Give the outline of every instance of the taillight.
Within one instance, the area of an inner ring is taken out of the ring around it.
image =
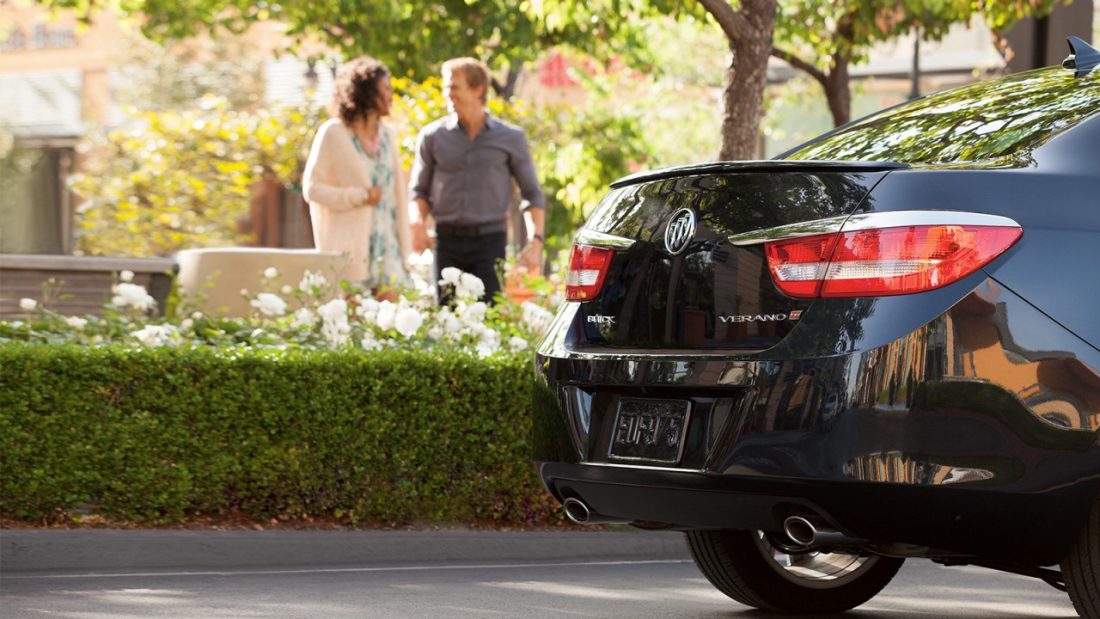
[[[606,248],[575,244],[572,249],[570,259],[569,270],[566,276],[566,299],[570,301],[583,301],[595,298],[599,293],[604,281],[614,250]]]
[[[1022,230],[1016,226],[948,225],[913,225],[881,228],[870,228],[766,242],[765,251],[773,279],[779,290],[792,297],[852,297],[897,295],[921,292],[945,286],[973,273],[1007,250],[1021,237]]]

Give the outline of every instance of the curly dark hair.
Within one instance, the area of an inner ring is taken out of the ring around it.
[[[365,119],[370,112],[378,110],[379,84],[380,80],[389,78],[390,72],[383,63],[369,56],[363,56],[345,63],[338,72],[335,78],[333,98],[331,106],[333,114],[338,116],[347,125],[359,119]]]

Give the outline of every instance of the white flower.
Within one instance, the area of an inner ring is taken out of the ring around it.
[[[266,316],[272,316],[276,317],[284,315],[288,304],[280,297],[272,293],[264,292],[258,294],[256,298],[250,302],[250,306],[257,309]]]
[[[447,267],[441,270],[441,278],[438,284],[449,284],[458,287],[462,273],[460,269],[453,267]]]
[[[467,273],[461,273],[460,280],[456,290],[456,295],[461,298],[466,298],[476,300],[481,298],[485,293],[485,286],[482,280],[473,274]]]
[[[413,337],[424,322],[422,315],[415,308],[409,307],[404,307],[397,312],[394,321],[396,330],[405,337]]]
[[[528,349],[528,342],[524,338],[517,336],[512,336],[508,341],[509,346],[512,350],[517,351],[522,351]]]
[[[299,289],[303,292],[309,293],[316,289],[324,287],[327,283],[326,279],[322,274],[313,272],[306,270],[303,276],[299,283]]]
[[[314,325],[317,319],[316,315],[312,311],[307,308],[300,308],[294,315],[292,327],[297,328],[309,327],[310,328]]]
[[[87,324],[87,320],[83,318],[75,316],[68,316],[70,317],[65,317],[65,321],[68,326],[74,329],[79,330],[83,330]]]
[[[460,302],[456,307],[456,314],[469,324],[479,324],[483,322],[487,311],[487,304],[479,301],[468,305]]]
[[[322,326],[321,331],[322,336],[329,342],[331,348],[338,348],[344,345],[348,342],[350,334],[350,325],[346,322],[331,322],[325,321]]]
[[[239,293],[242,297],[246,297],[249,296],[249,292],[247,288],[242,288]]]
[[[332,322],[334,323],[341,322],[347,323],[347,313],[348,307],[346,302],[342,299],[334,299],[317,308],[318,313],[325,322]]]
[[[393,328],[396,315],[397,306],[389,301],[382,301],[379,305],[376,321],[377,326],[383,330],[387,330]]]
[[[200,311],[196,311],[191,314],[191,318],[195,320],[199,320],[203,318],[203,313]]]
[[[407,262],[410,267],[430,267],[434,261],[434,255],[430,249],[427,249],[420,253],[410,253]]]
[[[452,313],[445,307],[436,316],[436,321],[440,324],[447,334],[454,336],[458,335],[462,329],[462,323],[457,316]]]
[[[104,339],[102,335],[96,335],[91,338],[92,343],[97,344],[103,343]]]
[[[256,328],[251,332],[250,337],[256,339],[261,337],[265,335],[265,333],[262,328]]]
[[[434,289],[426,280],[416,274],[412,274],[411,277],[413,288],[417,293],[419,297],[425,298],[430,297],[434,297]]]
[[[32,311],[36,309],[39,303],[34,299],[30,298],[21,298],[19,302],[19,306],[22,310],[27,311]]]
[[[523,313],[523,320],[534,333],[539,334],[544,333],[549,326],[553,319],[554,315],[536,304],[527,300],[521,306]]]
[[[428,337],[434,340],[438,340],[442,338],[444,334],[443,330],[440,326],[436,325],[429,328],[427,332]]]
[[[487,357],[497,352],[497,347],[493,342],[481,341],[476,346],[476,351],[479,357]]]
[[[342,299],[333,299],[317,309],[323,321],[321,332],[322,336],[329,342],[331,348],[337,348],[346,344],[349,339],[351,328],[348,322],[348,307],[346,301]]]
[[[273,279],[279,276],[279,272],[277,268],[273,267],[267,267],[263,272],[263,277],[267,279]]]
[[[118,308],[132,307],[139,310],[151,310],[156,304],[155,300],[149,295],[144,287],[136,284],[128,283],[118,283],[111,289],[114,294],[112,298],[111,304]]]
[[[133,271],[127,270],[123,270],[119,272],[119,281],[128,283],[133,281],[134,275]]]
[[[283,285],[280,290],[281,294],[287,295],[291,295],[293,292],[293,287],[289,285]]]
[[[367,351],[374,351],[382,349],[383,347],[382,343],[372,337],[374,336],[368,330],[361,341],[361,347]]]
[[[177,329],[171,325],[149,325],[138,331],[135,331],[132,335],[140,341],[144,346],[154,347],[177,344],[180,339]]]
[[[356,313],[364,323],[371,324],[375,322],[380,307],[380,303],[376,300],[372,298],[368,298],[356,307]]]
[[[181,329],[185,330],[190,329],[194,326],[194,320],[190,318],[185,318],[187,319],[182,320],[180,324]]]

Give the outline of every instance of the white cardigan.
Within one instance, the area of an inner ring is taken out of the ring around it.
[[[339,252],[348,255],[348,262],[340,277],[353,281],[366,281],[370,274],[370,243],[374,214],[373,206],[366,204],[371,183],[371,163],[355,149],[350,130],[338,119],[330,119],[321,125],[314,139],[303,175],[303,194],[309,204],[315,246],[318,250]],[[407,189],[395,130],[384,122],[379,129],[387,132],[390,141],[394,171],[394,194],[398,225],[397,235],[403,261],[408,258],[411,242],[407,206]]]

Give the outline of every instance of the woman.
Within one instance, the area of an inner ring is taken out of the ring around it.
[[[399,157],[395,131],[381,119],[389,114],[393,99],[389,70],[380,61],[364,56],[345,64],[337,74],[331,112],[334,117],[321,125],[316,134],[304,172],[303,193],[310,207],[315,248],[344,253],[350,258],[342,275],[347,280],[372,286],[406,283],[405,259],[409,256],[410,240],[407,210],[401,206],[407,204],[406,189]]]

